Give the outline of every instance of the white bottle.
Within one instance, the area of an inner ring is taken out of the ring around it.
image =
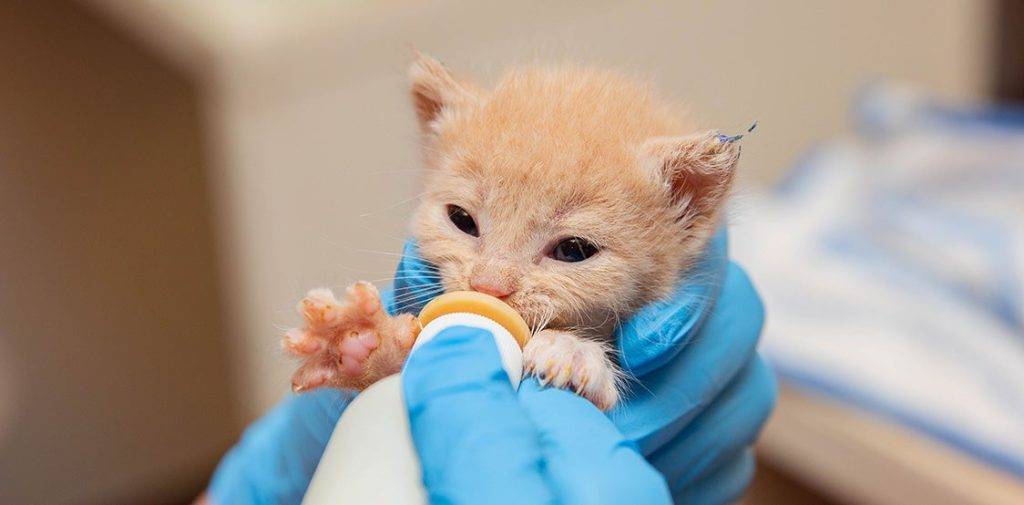
[[[350,504],[410,505],[427,503],[427,495],[422,483],[421,467],[414,447],[402,390],[402,374],[396,374],[377,382],[359,394],[346,409],[335,428],[303,500],[303,505]],[[469,326],[487,330],[493,335],[505,369],[514,388],[518,388],[522,375],[522,344],[528,336],[527,326],[518,315],[497,299],[477,293],[450,293],[440,297],[423,309],[420,318],[425,324],[414,345],[411,353],[445,329],[455,326]],[[492,317],[487,317],[470,311],[485,313]],[[429,313],[429,323],[423,316]]]

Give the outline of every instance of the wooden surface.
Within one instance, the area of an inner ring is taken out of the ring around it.
[[[921,503],[936,504],[1024,504],[1024,482],[1009,474],[987,466],[946,446],[901,427],[821,397],[804,393],[782,385],[777,410],[763,432],[759,445],[759,456],[767,462],[843,502],[891,504]]]

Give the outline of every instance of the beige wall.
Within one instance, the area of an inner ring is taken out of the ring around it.
[[[147,52],[69,1],[36,0],[0,3],[0,369],[0,503],[139,503],[166,500],[201,483],[234,435],[235,408],[229,392],[219,284],[212,244],[201,122],[194,88]]]
[[[460,72],[490,80],[506,63],[534,58],[582,60],[652,75],[667,93],[687,102],[710,125],[736,131],[759,119],[759,133],[745,140],[743,170],[751,182],[771,180],[814,142],[845,131],[850,96],[865,82],[881,77],[910,82],[943,96],[979,97],[987,90],[989,2],[961,0],[770,2],[736,0],[731,2],[446,2],[325,10],[303,25],[290,16],[286,27],[238,39],[213,67],[208,105],[221,157],[217,182],[222,213],[221,238],[230,277],[238,380],[249,403],[248,416],[264,410],[284,394],[293,365],[276,350],[275,341],[282,328],[295,322],[291,307],[306,289],[319,285],[341,286],[357,278],[377,279],[390,275],[411,203],[402,203],[415,195],[416,137],[404,85],[404,72],[412,45],[438,56]]]

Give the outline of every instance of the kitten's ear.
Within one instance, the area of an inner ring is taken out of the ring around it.
[[[408,71],[412,99],[421,130],[426,134],[436,133],[439,122],[443,118],[446,111],[452,111],[471,105],[479,99],[480,93],[474,86],[454,77],[443,64],[429,56],[417,52],[417,57]]]
[[[680,208],[680,219],[713,218],[726,197],[732,182],[740,153],[740,147],[735,137],[727,137],[712,131],[687,136],[654,138],[647,141],[641,146],[641,159],[645,170],[654,177],[656,181],[669,189],[673,203]]]

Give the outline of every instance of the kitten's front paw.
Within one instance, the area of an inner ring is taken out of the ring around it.
[[[614,407],[619,398],[617,370],[609,358],[606,345],[599,342],[584,339],[568,332],[557,330],[542,330],[529,340],[524,349],[524,359],[526,371],[538,377],[543,384],[571,389],[589,400],[602,410],[607,411]]]
[[[314,289],[298,304],[298,311],[305,321],[305,326],[287,331],[281,346],[293,354],[306,359],[293,376],[292,387],[297,392],[328,386],[355,389],[363,389],[378,380],[400,370],[419,328],[412,315],[399,315],[391,318],[385,313],[376,287],[366,282],[357,282],[348,288],[345,301],[338,301],[329,289]]]

